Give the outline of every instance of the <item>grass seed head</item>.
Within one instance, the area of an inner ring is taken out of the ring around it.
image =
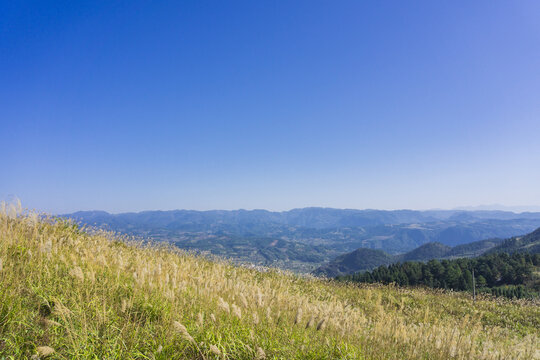
[[[62,326],[61,324],[53,320],[47,319],[45,319],[45,324],[49,326]]]
[[[173,326],[177,333],[179,333],[182,337],[184,339],[187,341],[192,342],[194,342],[194,340],[187,330],[184,325],[177,321],[173,321]]]
[[[199,312],[197,316],[197,325],[200,327],[204,325],[204,314],[201,312]]]
[[[78,265],[70,270],[70,275],[75,278],[76,278],[81,281],[84,281],[84,274],[82,270]]]
[[[241,310],[237,305],[233,304],[231,305],[233,314],[240,319],[242,318],[242,315]]]
[[[54,349],[48,346],[39,346],[41,347],[37,347],[36,350],[38,353],[39,357],[44,358],[45,358],[53,354],[55,351]]]
[[[50,255],[52,251],[52,241],[53,240],[49,239],[40,247],[41,252],[47,254],[45,255]]]
[[[266,359],[266,355],[264,351],[261,347],[258,347],[257,349],[256,356],[256,360],[262,360]]]
[[[243,307],[246,308],[248,308],[249,305],[247,300],[245,296],[241,293],[240,293],[239,297]]]
[[[230,312],[230,307],[228,303],[224,300],[222,299],[224,298],[219,297],[218,302],[218,306],[224,311],[228,313]]]
[[[294,323],[295,325],[301,322],[302,316],[302,308],[299,307],[296,314]]]
[[[219,356],[220,354],[221,356],[221,352],[218,347],[214,345],[210,345],[210,351],[214,354]]]
[[[72,311],[65,306],[60,303],[56,303],[53,310],[53,314],[56,315],[64,316],[68,316],[72,314]]]

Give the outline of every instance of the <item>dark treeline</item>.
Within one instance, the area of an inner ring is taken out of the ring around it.
[[[369,283],[381,283],[388,284],[393,283],[403,286],[414,286],[421,285],[434,288],[440,288],[464,291],[473,291],[473,268],[477,290],[494,294],[492,295],[520,298],[538,296],[539,286],[538,282],[533,279],[535,268],[540,266],[540,254],[518,253],[514,254],[500,253],[495,253],[475,258],[462,258],[451,260],[432,260],[426,263],[418,262],[409,262],[393,264],[388,266],[382,266],[370,271],[339,277],[338,280]]]

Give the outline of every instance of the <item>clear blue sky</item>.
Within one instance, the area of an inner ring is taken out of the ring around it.
[[[19,197],[25,206],[54,213],[97,208],[114,212],[153,209],[211,209],[262,208],[278,210],[308,206],[363,208],[448,208],[483,204],[540,205],[540,1],[303,1],[121,1],[0,1],[0,151],[1,157],[0,198]]]

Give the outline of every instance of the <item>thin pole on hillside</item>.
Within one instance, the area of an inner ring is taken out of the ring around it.
[[[477,300],[476,299],[475,281],[474,267],[473,267],[472,271],[472,275],[473,291],[473,301]]]

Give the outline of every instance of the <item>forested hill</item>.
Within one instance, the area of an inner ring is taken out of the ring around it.
[[[379,283],[388,284],[393,283],[403,286],[423,286],[464,291],[473,291],[473,270],[475,275],[477,291],[491,293],[495,295],[520,298],[540,297],[540,254],[522,253],[495,253],[475,258],[464,258],[452,260],[432,260],[426,263],[418,262],[409,262],[393,264],[388,266],[381,266],[371,271],[340,277],[338,280],[366,283]]]
[[[437,242],[431,242],[423,245],[409,252],[397,255],[391,255],[379,250],[374,250],[361,248],[354,251],[337,257],[333,260],[312,272],[316,275],[322,275],[330,277],[353,274],[360,271],[371,270],[379,266],[408,261],[427,261],[433,259],[449,259],[461,257],[472,257],[480,255],[497,246],[504,240],[501,239],[488,239],[451,247],[445,245]]]
[[[540,253],[540,227],[534,231],[526,235],[513,237],[505,240],[497,239],[489,239],[451,247],[435,242],[428,243],[406,253],[392,256],[383,252],[374,252],[367,249],[358,249],[350,253],[339,256],[333,260],[312,272],[317,275],[323,275],[329,277],[333,277],[353,274],[360,271],[371,270],[378,266],[409,261],[426,261],[434,259],[450,259],[480,256],[484,254],[505,252],[506,253],[526,252],[531,253]]]
[[[519,252],[540,253],[540,228],[529,234],[519,237],[514,237],[506,240],[499,245],[490,250],[490,252],[505,252],[510,253]]]
[[[349,274],[363,270],[370,270],[381,265],[387,265],[397,261],[395,257],[386,253],[381,250],[377,250],[362,248],[360,248],[352,252],[340,256],[313,271],[313,274],[319,276],[334,277],[340,275]]]

